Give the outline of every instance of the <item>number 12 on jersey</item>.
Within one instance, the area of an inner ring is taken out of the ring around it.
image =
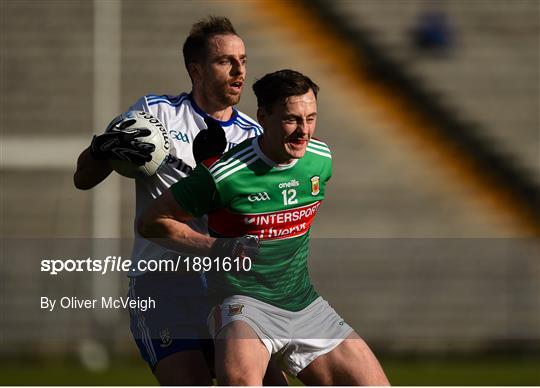
[[[296,198],[296,190],[294,189],[287,189],[282,191],[283,201],[284,201],[284,205],[293,205],[298,203],[298,201]]]

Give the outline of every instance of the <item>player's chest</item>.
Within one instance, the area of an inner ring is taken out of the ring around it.
[[[210,228],[219,235],[228,236],[234,236],[248,234],[257,236],[262,240],[270,240],[294,237],[307,233],[323,199],[323,193],[319,175],[298,175],[284,177],[254,177],[238,182],[226,209],[220,209],[211,215],[209,219]]]
[[[293,209],[308,205],[323,199],[323,192],[321,189],[321,180],[319,175],[300,174],[284,175],[278,174],[270,176],[253,177],[249,179],[245,179],[239,182],[236,187],[228,202],[228,206],[229,210],[236,213],[249,214],[282,211]]]

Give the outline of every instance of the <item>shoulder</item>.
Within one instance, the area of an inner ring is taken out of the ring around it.
[[[234,124],[241,128],[245,130],[253,130],[256,136],[262,134],[263,130],[261,126],[253,119],[249,116],[237,110],[237,114],[234,120]]]
[[[151,113],[155,114],[159,111],[165,109],[174,109],[186,101],[188,94],[186,93],[182,93],[176,96],[162,95],[148,94],[141,97],[132,105],[130,106],[129,110],[142,110]]]
[[[322,157],[330,159],[332,159],[332,156],[331,151],[328,145],[324,142],[319,139],[315,138],[312,138],[308,144],[306,152],[310,153],[315,156]]]
[[[175,107],[180,105],[185,102],[188,98],[188,93],[182,93],[176,96],[166,95],[162,95],[148,94],[142,97],[146,102],[148,106],[158,105],[158,104]]]
[[[317,177],[317,183],[319,179],[323,186],[332,176],[332,155],[330,149],[326,143],[316,138],[312,138],[308,144],[305,157],[306,161],[303,165],[312,172],[318,174],[313,177]]]
[[[227,177],[241,170],[256,159],[257,159],[255,151],[252,145],[253,138],[245,140],[218,158],[211,158],[203,162],[203,163],[216,183],[218,183]]]

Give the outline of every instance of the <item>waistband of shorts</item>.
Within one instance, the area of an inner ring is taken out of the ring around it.
[[[319,304],[327,301],[321,296],[319,296],[307,306],[301,310],[297,311],[292,311],[283,309],[274,305],[246,295],[234,295],[224,298],[220,304],[227,303],[227,299],[233,298],[237,300],[244,300],[247,302],[251,302],[260,303],[269,306],[273,309],[278,310],[281,314],[291,316],[291,317],[306,314],[304,313],[308,312],[313,309]]]

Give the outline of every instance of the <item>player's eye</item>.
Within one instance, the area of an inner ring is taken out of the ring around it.
[[[226,59],[223,59],[219,61],[219,64],[222,65],[226,65],[230,64],[230,60]]]

